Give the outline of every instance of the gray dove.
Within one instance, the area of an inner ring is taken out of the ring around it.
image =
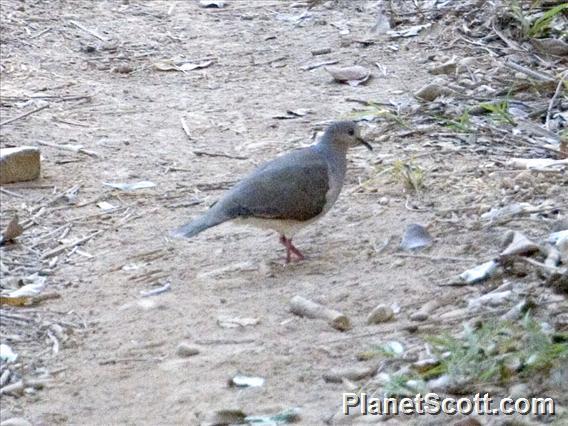
[[[348,148],[361,144],[372,150],[372,146],[362,139],[358,125],[351,121],[340,121],[330,125],[317,144],[282,155],[256,169],[232,188],[203,215],[173,231],[173,236],[184,237],[192,237],[209,228],[230,220],[276,231],[280,234],[280,241],[286,248],[286,263],[290,262],[293,254],[301,261],[305,257],[292,243],[292,238],[296,233],[328,212],[336,201],[342,188],[346,171],[346,155]]]

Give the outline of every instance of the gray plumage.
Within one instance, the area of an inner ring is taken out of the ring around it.
[[[335,123],[329,126],[323,136],[317,144],[282,155],[260,167],[247,176],[229,191],[203,215],[173,232],[175,236],[192,237],[209,228],[230,220],[234,220],[276,230],[281,234],[281,241],[288,249],[288,262],[290,259],[290,250],[302,258],[301,254],[291,243],[291,237],[299,230],[327,212],[335,202],[341,190],[346,170],[346,152],[349,147],[359,144],[372,148],[360,138],[358,126],[353,122],[347,121]]]

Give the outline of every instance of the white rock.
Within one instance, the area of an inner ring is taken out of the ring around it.
[[[451,378],[447,375],[443,375],[435,379],[428,381],[427,385],[429,389],[435,392],[437,391],[441,392],[445,392],[449,389],[452,384],[452,382]]]
[[[374,308],[368,316],[367,321],[368,324],[376,324],[388,321],[394,317],[394,313],[392,309],[386,305],[380,304]]]
[[[468,309],[478,309],[487,305],[492,306],[497,306],[501,305],[513,297],[513,292],[509,290],[497,293],[489,293],[484,295],[477,298],[471,299],[468,302]]]
[[[531,396],[531,392],[529,386],[523,383],[519,383],[512,385],[509,389],[508,393],[510,398],[515,399],[524,398],[528,398]]]
[[[25,181],[33,180],[38,178],[40,174],[40,153],[39,148],[27,146],[21,146],[23,147],[7,148],[0,149],[0,184],[4,184]]]

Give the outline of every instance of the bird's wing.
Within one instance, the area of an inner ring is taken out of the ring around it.
[[[225,214],[232,218],[241,217],[252,217],[268,219],[306,221],[320,214],[326,205],[326,195],[329,189],[328,165],[319,153],[309,148],[287,154],[268,163],[247,177],[225,195],[219,202],[219,206]]]

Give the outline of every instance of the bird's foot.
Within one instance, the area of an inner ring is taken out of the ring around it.
[[[286,258],[286,264],[290,263],[292,259],[292,253],[296,256],[298,261],[301,261],[305,259],[304,255],[292,244],[292,240],[287,238],[283,235],[280,235],[280,242],[285,246],[287,251]]]

